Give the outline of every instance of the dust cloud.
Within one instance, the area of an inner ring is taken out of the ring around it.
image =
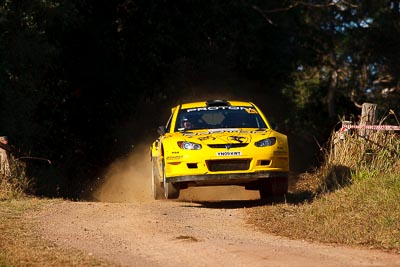
[[[152,199],[151,186],[151,171],[150,148],[150,144],[144,143],[134,147],[132,153],[125,158],[119,159],[110,165],[103,178],[103,182],[93,194],[93,197],[99,201],[106,202],[123,202],[148,201]]]
[[[142,144],[134,147],[132,153],[125,158],[119,159],[110,165],[103,178],[103,183],[93,192],[93,198],[102,202],[140,202],[153,201],[151,187],[151,175],[150,144]],[[250,191],[238,186],[215,186],[213,187],[196,187],[182,190],[178,201],[211,201],[234,200],[250,200],[259,198],[258,191]]]

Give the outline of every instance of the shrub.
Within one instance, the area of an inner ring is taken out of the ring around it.
[[[30,180],[26,175],[25,170],[25,165],[22,163],[13,159],[11,156],[9,162],[10,163],[11,175],[0,175],[0,200],[7,200],[19,198],[26,196],[26,194],[32,186],[32,182]]]

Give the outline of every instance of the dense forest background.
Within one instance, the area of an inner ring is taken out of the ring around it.
[[[378,116],[384,117],[392,109],[399,118],[400,90],[400,0],[268,0],[28,0],[1,0],[0,5],[0,135],[7,135],[16,157],[27,156],[50,159],[52,164],[39,160],[26,161],[28,174],[36,179],[36,194],[56,195],[78,198],[85,194],[86,187],[100,177],[105,168],[116,159],[128,154],[139,144],[149,142],[157,136],[156,127],[165,123],[172,106],[182,101],[221,98],[253,101],[264,110],[268,118],[276,123],[281,131],[288,134],[291,148],[291,167],[293,172],[304,172],[319,164],[319,151],[341,119],[357,121],[361,110],[356,106],[366,101],[378,104]]]

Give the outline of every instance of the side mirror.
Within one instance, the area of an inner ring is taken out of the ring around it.
[[[166,132],[166,127],[164,126],[159,126],[157,130],[158,134],[160,135],[164,135]]]
[[[272,122],[271,121],[270,125],[273,130],[278,130],[278,127],[276,123]]]

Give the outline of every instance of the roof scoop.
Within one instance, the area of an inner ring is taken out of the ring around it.
[[[231,104],[226,100],[207,100],[206,103],[207,107],[222,106],[231,106]]]

